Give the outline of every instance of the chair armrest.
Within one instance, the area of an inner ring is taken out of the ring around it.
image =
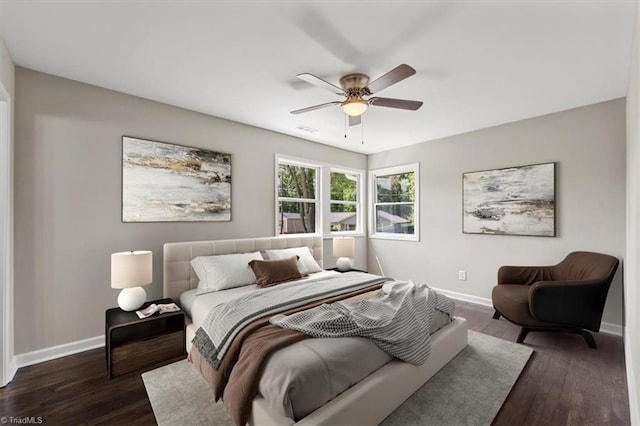
[[[499,268],[497,280],[499,284],[514,284],[531,285],[538,281],[551,280],[551,267],[547,266],[503,266]]]
[[[584,281],[543,281],[533,284],[529,290],[529,307],[532,317],[539,321],[584,328],[594,331],[599,331],[603,311],[609,286],[605,280],[586,280]]]

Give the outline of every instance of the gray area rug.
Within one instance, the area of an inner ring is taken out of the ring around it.
[[[528,347],[475,332],[469,331],[468,346],[381,423],[386,426],[433,425],[490,425],[531,355],[533,351]],[[198,425],[232,425],[222,404],[214,403],[211,392],[206,384],[194,367],[184,360],[141,374],[157,421],[159,426]]]

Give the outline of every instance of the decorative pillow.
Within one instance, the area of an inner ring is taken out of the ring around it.
[[[255,259],[262,260],[263,258],[260,252],[247,253],[210,256],[200,256],[193,259],[191,264],[199,280],[197,294],[227,289],[256,283],[256,278],[252,270],[248,265],[248,262]]]
[[[257,284],[260,287],[268,287],[276,284],[301,278],[307,275],[299,271],[297,266],[298,260],[298,256],[292,256],[288,258],[269,260],[252,260],[248,263],[255,275]]]
[[[293,256],[299,256],[298,265],[299,271],[304,274],[308,274],[322,271],[322,269],[313,257],[309,248],[310,247],[300,247],[284,249],[274,249],[265,251],[266,257],[268,260],[287,258]]]

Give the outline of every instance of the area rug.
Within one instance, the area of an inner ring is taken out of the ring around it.
[[[469,330],[468,346],[381,423],[386,426],[433,425],[490,425],[533,352],[530,348]],[[195,368],[184,360],[141,374],[157,421],[159,426],[200,425],[212,425],[221,426],[232,425],[222,404],[214,402],[210,390]]]

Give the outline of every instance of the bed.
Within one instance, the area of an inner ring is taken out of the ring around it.
[[[367,424],[378,424],[467,345],[467,328],[465,319],[458,317],[432,335],[431,354],[423,365],[414,365],[397,360],[391,360],[323,405],[296,421],[293,416],[276,409],[260,394],[253,399],[248,424],[258,425]],[[163,287],[164,297],[169,297],[184,304],[186,295],[198,287],[198,279],[190,263],[195,257],[243,253],[300,247],[308,247],[317,263],[321,266],[323,261],[322,236],[280,236],[226,240],[168,243],[164,245],[163,262]],[[186,310],[188,315],[187,328],[187,349],[191,349],[191,343],[202,320],[202,313],[190,312],[190,305]]]

